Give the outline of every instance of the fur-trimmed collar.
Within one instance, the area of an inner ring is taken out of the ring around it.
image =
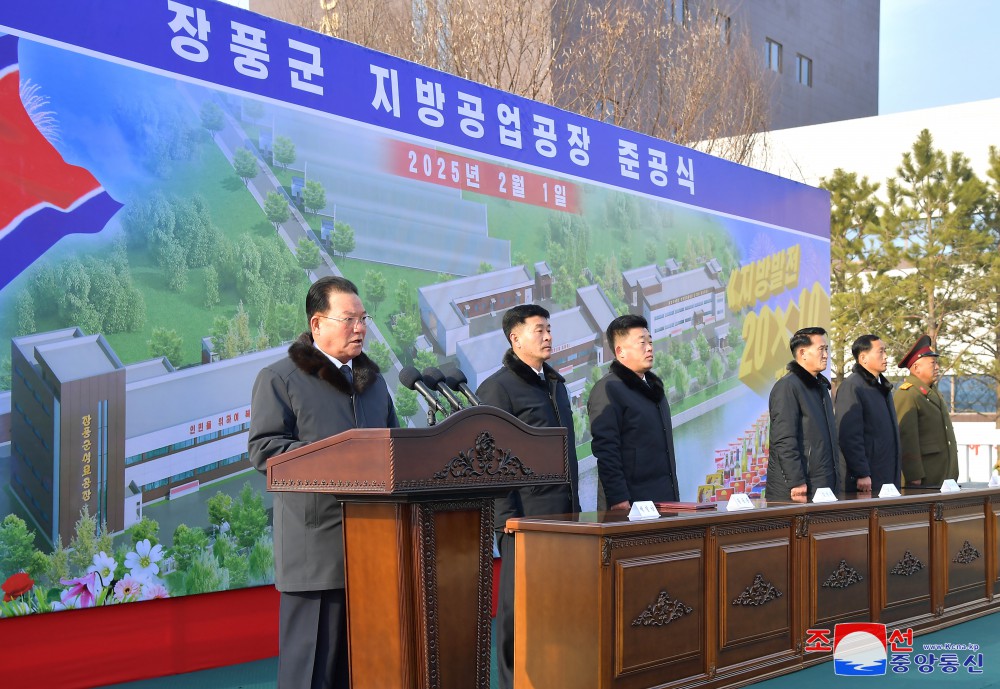
[[[884,395],[888,395],[893,388],[893,384],[882,375],[877,378],[859,363],[856,363],[853,370],[855,375],[860,375],[865,382],[872,386],[877,388]]]
[[[512,349],[508,349],[503,358],[503,365],[516,374],[526,382],[535,384],[541,387],[543,384],[536,371],[518,358],[514,353]],[[546,363],[543,363],[543,371],[547,380],[564,383],[565,379],[554,369]]]
[[[339,391],[347,395],[353,395],[355,390],[360,395],[376,381],[381,369],[363,352],[352,360],[352,369],[354,380],[354,390],[352,391],[350,385],[344,375],[326,355],[316,347],[310,332],[305,332],[289,347],[288,354],[297,367],[306,373],[317,377],[331,384]]]
[[[645,374],[647,385],[636,373],[619,362],[615,359],[610,365],[610,371],[623,381],[627,387],[642,394],[656,405],[664,398],[664,386],[662,380],[650,371]]]
[[[831,384],[829,380],[821,374],[814,376],[803,368],[796,361],[791,361],[786,367],[788,371],[794,374],[808,386],[817,387],[822,387],[827,390],[831,390]]]

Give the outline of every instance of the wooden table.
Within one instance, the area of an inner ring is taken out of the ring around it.
[[[925,633],[993,612],[1000,606],[998,564],[1000,490],[979,486],[948,494],[910,489],[898,498],[858,498],[823,504],[775,504],[744,512],[709,511],[661,513],[661,519],[629,522],[625,513],[593,513],[508,521],[516,536],[515,633],[515,688],[520,689],[638,689],[648,687],[731,687],[786,673],[829,659],[830,653],[805,653],[806,630],[848,622],[881,622],[890,627]]]

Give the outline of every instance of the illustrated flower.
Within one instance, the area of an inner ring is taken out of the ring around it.
[[[73,579],[61,579],[60,583],[70,587],[62,597],[64,602],[67,598],[73,600],[76,607],[83,608],[93,607],[97,595],[101,587],[97,572],[90,572],[81,577]]]
[[[163,599],[170,597],[168,591],[164,585],[160,583],[148,583],[148,582],[142,586],[142,600]]]
[[[125,566],[130,569],[130,573],[133,577],[144,578],[158,573],[159,568],[156,563],[163,559],[162,545],[151,546],[149,539],[144,539],[135,545],[135,551],[127,553],[125,561]]]
[[[129,574],[116,583],[114,589],[114,599],[118,602],[129,602],[138,600],[142,591],[142,583],[136,578]]]
[[[19,572],[10,576],[2,585],[2,589],[4,593],[4,602],[8,602],[23,595],[32,589],[35,583],[27,573],[23,572]]]
[[[116,560],[111,556],[107,555],[103,550],[99,553],[94,555],[93,560],[93,564],[86,569],[87,573],[96,572],[99,578],[101,586],[105,587],[110,585],[113,579],[117,564]]]

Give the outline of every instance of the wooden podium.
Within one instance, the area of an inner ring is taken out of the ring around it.
[[[416,429],[354,429],[271,459],[267,463],[268,490],[331,493],[344,502],[344,541],[352,686],[356,689],[453,689],[489,689],[491,629],[493,498],[518,487],[563,483],[568,480],[567,432],[560,428],[533,428],[497,408],[482,406],[458,412],[435,427]]]

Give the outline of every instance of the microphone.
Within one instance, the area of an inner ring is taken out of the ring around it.
[[[445,369],[445,381],[448,386],[454,390],[460,390],[468,400],[471,405],[478,406],[482,403],[476,395],[468,385],[468,381],[466,376],[456,364],[449,364]]]
[[[398,376],[399,382],[409,389],[417,391],[427,402],[430,407],[432,412],[439,411],[446,417],[449,413],[440,403],[434,395],[432,390],[425,384],[419,371],[414,366],[407,366],[401,370]]]
[[[459,398],[445,382],[445,376],[437,367],[426,367],[422,372],[424,380],[432,387],[441,393],[456,412],[462,410],[462,404]]]

